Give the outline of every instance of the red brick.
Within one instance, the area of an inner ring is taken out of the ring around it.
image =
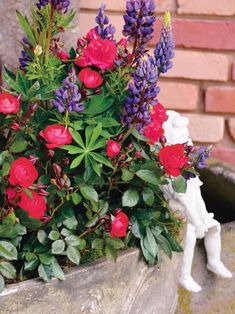
[[[212,15],[227,16],[231,16],[235,15],[235,0],[194,0],[196,1],[190,0],[178,0],[178,13],[181,14],[195,14]]]
[[[222,160],[229,163],[234,164],[235,164],[235,149],[231,148],[223,147],[217,147],[213,148],[211,156]]]
[[[174,34],[175,42],[177,46],[182,46],[188,48],[203,48],[208,49],[231,50],[235,50],[235,22],[231,22],[225,21],[221,22],[217,21],[191,20],[187,19],[175,19],[173,22],[173,30]]]
[[[183,114],[183,116],[187,117],[189,120],[189,130],[190,136],[193,142],[198,143],[216,143],[220,142],[223,138],[224,132],[224,117],[206,115],[200,114]]]
[[[106,5],[107,10],[117,11],[121,11],[121,12],[125,11],[126,7],[126,0],[102,0],[104,1],[98,0],[80,0],[80,5],[81,9],[88,9],[97,10],[100,6],[101,3],[107,4]],[[157,5],[157,12],[164,12],[168,10],[174,11],[176,9],[176,5],[175,0],[158,0],[156,1]]]
[[[229,132],[230,134],[234,141],[235,141],[235,118],[231,118],[228,120]]]
[[[231,87],[225,87],[227,86],[223,87],[209,87],[206,92],[206,96],[205,103],[206,112],[230,113],[235,113],[235,88]]]
[[[193,84],[185,83],[171,82],[161,81],[160,79],[159,86],[161,89],[161,91],[158,97],[159,101],[168,109],[177,110],[183,110],[192,111],[196,109],[197,107],[198,102],[199,98],[199,88],[197,85]]]
[[[167,73],[167,77],[181,78],[201,80],[226,81],[229,79],[230,70],[229,63],[229,59],[227,55],[223,54],[206,52],[202,52],[186,50],[176,50],[175,55],[173,62],[173,68]]]
[[[232,66],[232,78],[235,82],[235,61]]]

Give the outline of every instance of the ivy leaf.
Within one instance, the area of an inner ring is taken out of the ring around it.
[[[62,269],[58,263],[56,262],[55,262],[51,265],[52,269],[52,275],[60,280],[64,281],[65,279],[65,275]]]
[[[0,264],[0,273],[5,277],[8,279],[14,279],[16,276],[16,270],[14,266],[8,262],[6,262],[2,261]]]
[[[187,187],[187,182],[185,178],[181,176],[177,176],[179,177],[174,178],[172,185],[174,190],[179,193],[186,193]]]
[[[60,235],[60,233],[58,231],[54,230],[53,230],[49,233],[48,237],[50,240],[55,241],[59,239]]]
[[[67,249],[67,257],[70,258],[68,259],[74,263],[74,264],[79,265],[81,259],[81,255],[78,249],[77,249],[71,245],[69,245]]]
[[[138,204],[139,199],[139,195],[137,191],[132,189],[129,189],[123,194],[122,199],[122,206],[125,207],[133,207]]]
[[[150,206],[152,206],[155,200],[154,192],[149,188],[147,187],[146,186],[143,190],[143,199],[146,204]]]
[[[46,244],[47,242],[48,237],[46,232],[43,230],[39,230],[37,233],[37,237],[38,241],[42,244]]]
[[[98,201],[98,194],[95,189],[89,186],[85,186],[81,187],[80,191],[82,195],[84,198],[97,203]]]
[[[50,281],[52,273],[51,267],[47,265],[40,264],[38,268],[38,273],[40,278],[41,278],[45,281],[47,282]]]
[[[159,179],[155,173],[154,171],[149,170],[145,169],[147,170],[140,170],[136,172],[136,175],[144,181],[148,182],[149,183],[154,185],[158,185],[159,183]]]
[[[52,253],[55,254],[60,254],[64,251],[65,247],[65,244],[63,240],[56,240],[56,241],[52,243]]]
[[[0,241],[0,257],[2,257],[8,260],[17,260],[17,251],[14,245],[11,243],[7,241]]]

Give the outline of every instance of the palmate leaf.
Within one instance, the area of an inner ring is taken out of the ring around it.
[[[112,170],[113,168],[113,167],[111,163],[107,158],[100,154],[93,152],[89,154],[90,156],[98,162],[107,166],[111,168]]]
[[[80,132],[75,131],[71,128],[69,128],[69,130],[75,142],[84,149],[85,149],[85,145],[81,136],[79,133]]]
[[[76,154],[80,154],[84,153],[84,149],[78,147],[73,145],[65,145],[61,147],[60,148],[64,150],[68,150],[68,153],[72,155]]]
[[[74,159],[72,163],[71,164],[70,169],[73,169],[79,166],[83,160],[85,156],[85,154],[82,154],[80,155]]]
[[[26,35],[33,47],[35,47],[37,44],[35,37],[30,24],[26,16],[24,16],[18,11],[16,11],[16,13],[18,20]]]
[[[94,129],[89,142],[88,148],[90,148],[91,149],[93,144],[94,144],[99,137],[101,133],[102,129],[102,125],[100,122]]]
[[[99,165],[93,158],[88,155],[87,158],[88,156],[88,161],[91,165],[96,174],[100,177],[101,175],[101,169]]]

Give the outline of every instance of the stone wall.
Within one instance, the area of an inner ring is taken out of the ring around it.
[[[156,34],[151,44],[153,46],[158,39],[159,34],[160,20],[164,11],[169,9],[172,14],[174,35],[176,46],[176,55],[173,68],[160,82],[161,92],[159,99],[167,108],[181,111],[186,113],[190,120],[190,132],[194,141],[203,144],[214,144],[214,155],[229,162],[235,163],[235,151],[234,147],[235,135],[235,41],[235,24],[234,20],[235,12],[235,0],[157,0],[159,17],[156,27]],[[123,23],[122,15],[125,10],[125,0],[81,0],[81,12],[80,17],[81,35],[85,34],[88,29],[93,26],[96,10],[102,2],[106,4],[111,21],[118,29],[118,37],[120,37]]]
[[[157,313],[166,314],[174,314],[177,303],[177,276],[179,269],[179,265],[182,255],[176,253],[170,261],[165,255],[162,261],[161,268],[155,267],[148,267],[142,259],[137,248],[126,252],[121,253],[116,263],[110,262],[104,259],[92,264],[85,266],[81,266],[70,269],[66,277],[66,281],[62,282],[54,280],[48,283],[43,283],[36,280],[31,280],[9,286],[0,297],[0,314],[63,314],[67,313],[80,314],[149,314]]]
[[[22,13],[30,17],[30,9],[33,3],[38,1],[26,0],[9,0],[5,1],[0,1],[0,13],[1,11],[0,20],[0,58],[3,64],[5,64],[12,69],[18,65],[18,59],[20,55],[21,47],[19,41],[22,40],[23,33],[18,23],[16,16],[15,11],[18,10]],[[67,32],[65,36],[67,46],[76,45],[76,41],[78,36],[78,27],[77,27]],[[71,0],[72,4],[71,6],[77,13],[79,8],[79,0]],[[77,19],[75,23],[79,23]]]

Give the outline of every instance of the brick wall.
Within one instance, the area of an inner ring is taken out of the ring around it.
[[[212,143],[214,147],[214,155],[231,163],[235,163],[235,37],[235,0],[157,0],[159,17],[156,26],[156,34],[150,45],[154,46],[159,35],[160,20],[164,11],[169,9],[172,15],[174,35],[176,46],[176,54],[173,67],[167,75],[160,80],[161,93],[159,99],[167,108],[181,111],[190,119],[190,130],[193,141],[202,144]],[[80,0],[80,34],[84,35],[89,28],[93,27],[96,10],[102,2],[106,4],[111,21],[118,29],[117,34],[120,38],[123,23],[122,16],[125,9],[125,0]]]

